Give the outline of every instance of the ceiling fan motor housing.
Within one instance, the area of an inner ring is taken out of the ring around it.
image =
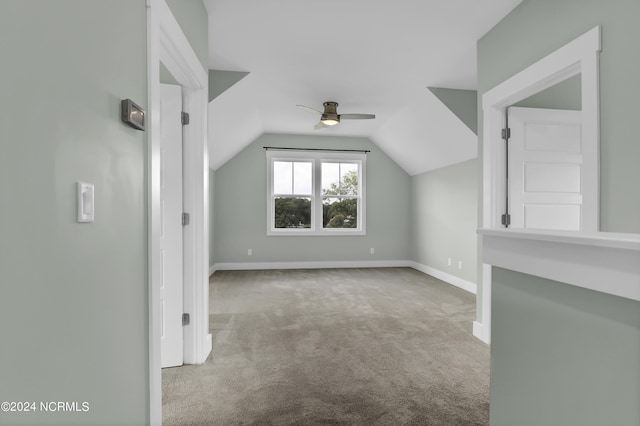
[[[340,118],[337,112],[338,102],[328,101],[323,103],[324,107],[324,113],[322,114],[321,121],[326,123],[327,121],[330,122],[335,121],[334,125],[340,122]]]

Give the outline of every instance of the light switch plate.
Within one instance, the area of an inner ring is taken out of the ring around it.
[[[89,223],[94,222],[94,185],[92,184],[81,182],[77,182],[77,223]]]

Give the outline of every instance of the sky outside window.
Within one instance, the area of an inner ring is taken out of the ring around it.
[[[322,193],[325,194],[329,190],[333,190],[334,188],[338,188],[344,183],[344,179],[347,174],[355,172],[357,175],[358,169],[358,164],[350,163],[322,163]],[[342,191],[338,192],[342,194]]]
[[[308,162],[298,162],[274,161],[273,166],[274,189],[274,193],[279,194],[312,194],[312,163]]]

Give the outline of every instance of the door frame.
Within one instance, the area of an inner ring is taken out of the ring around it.
[[[601,27],[597,26],[486,92],[482,96],[483,122],[483,176],[481,223],[483,229],[492,229],[501,228],[501,215],[505,207],[505,180],[503,171],[506,163],[501,131],[505,124],[505,108],[567,79],[581,73],[581,87],[583,122],[583,144],[589,151],[587,155],[590,161],[595,161],[595,170],[599,170],[599,53],[601,49]],[[479,253],[481,295],[478,299],[479,317],[473,326],[473,334],[485,343],[490,343],[491,316],[491,265],[482,262],[482,235],[479,235]],[[584,184],[596,189],[585,203],[596,207],[585,213],[583,231],[588,232],[597,232],[599,228],[599,172]]]
[[[208,329],[208,234],[209,230],[207,125],[208,75],[169,8],[165,0],[146,0],[147,12],[147,42],[148,112],[147,116],[148,218],[148,230],[149,370],[149,421],[151,425],[162,425],[162,393],[160,359],[161,312],[159,288],[161,272],[159,244],[160,228],[160,103],[160,61],[166,67],[183,89],[183,109],[190,113],[190,124],[183,127],[183,187],[184,211],[190,213],[190,224],[184,228],[184,308],[191,318],[191,322],[184,330],[184,363],[195,364],[204,362],[211,351],[211,336]]]

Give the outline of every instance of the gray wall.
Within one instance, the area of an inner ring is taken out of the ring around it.
[[[429,90],[462,121],[465,125],[477,135],[477,120],[478,116],[477,103],[477,91],[473,90],[468,90],[445,88],[428,87]]]
[[[2,102],[0,109],[0,302],[0,401],[88,401],[91,409],[85,413],[0,413],[0,424],[137,425],[148,423],[148,360],[146,135],[119,122],[120,100],[129,97],[145,109],[147,104],[146,13],[145,0],[67,0],[31,2],[20,0],[0,1],[0,50],[2,57]],[[76,224],[76,181],[95,183],[95,223]]]
[[[479,103],[484,92],[597,25],[602,25],[603,43],[600,58],[601,165],[601,230],[615,232],[640,232],[640,195],[636,183],[640,181],[640,169],[635,164],[640,156],[640,145],[637,141],[636,118],[638,114],[637,100],[640,96],[640,87],[637,83],[637,71],[640,67],[640,51],[637,47],[640,31],[637,20],[640,15],[640,3],[636,0],[615,0],[604,2],[600,0],[524,0],[517,8],[478,42],[478,83]]]
[[[169,7],[205,70],[209,69],[208,59],[209,55],[208,46],[208,14],[202,0],[166,0]]]
[[[526,275],[497,270],[493,278],[491,398],[491,418],[494,425],[580,424],[585,425],[618,424],[639,424],[638,398],[640,378],[640,320],[640,303],[596,293]],[[640,35],[637,19],[640,14],[640,3],[635,0],[617,0],[605,2],[598,0],[526,0],[478,42],[478,83],[479,103],[483,93],[517,72],[597,25],[603,25],[603,50],[600,57],[601,134],[601,227],[603,231],[640,233],[640,198],[637,188],[640,170],[635,164],[640,156],[640,146],[637,142],[635,117],[638,113],[637,100],[640,96],[640,87],[637,83],[637,70],[640,66],[640,52],[636,45]],[[478,124],[482,126],[481,111]]]
[[[179,83],[162,62],[160,62],[159,72],[160,76],[159,79],[161,84],[168,84],[179,85]]]
[[[412,189],[411,195],[412,215],[412,259],[417,262],[474,283],[477,283],[477,238],[476,233],[477,221],[478,159],[464,162],[411,177]],[[463,270],[457,269],[460,259],[463,263]],[[448,266],[447,259],[452,258],[452,265]]]
[[[265,134],[216,171],[215,182],[215,259],[217,263],[236,262],[344,261],[377,260],[410,260],[410,176],[366,138],[306,136]],[[266,158],[263,146],[346,149],[368,149],[372,151],[367,156],[367,192],[366,196],[367,236],[344,236],[340,237],[318,236],[313,237],[289,236],[266,236],[267,218]],[[253,248],[253,256],[247,256],[247,248]],[[372,246],[376,253],[372,256],[369,251]]]
[[[209,102],[213,101],[217,97],[248,75],[248,72],[216,70],[209,70],[208,77],[209,89],[208,98]]]
[[[517,103],[513,106],[523,107],[552,109],[573,110],[582,110],[581,101],[581,75],[576,75],[549,88]]]
[[[496,426],[505,425],[533,426],[546,425],[640,425],[640,303],[630,300],[506,270],[493,268],[493,321],[491,353],[491,424]]]

